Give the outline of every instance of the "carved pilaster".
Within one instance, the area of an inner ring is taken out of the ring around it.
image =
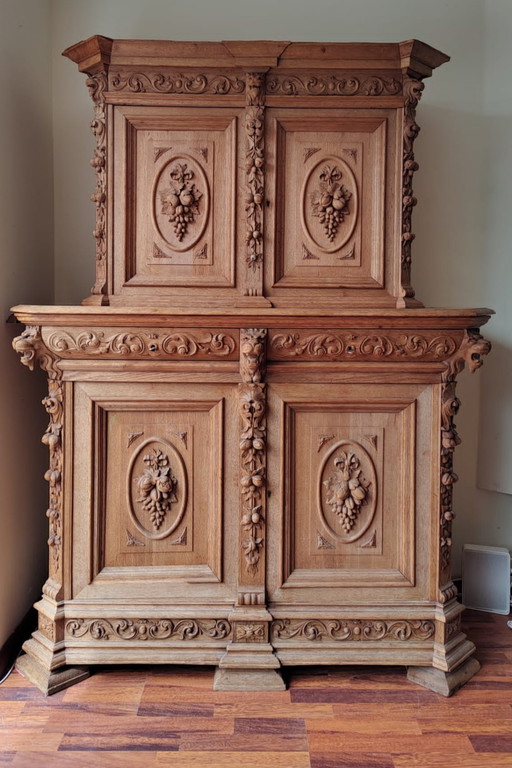
[[[247,148],[246,153],[246,183],[247,193],[245,209],[246,219],[246,262],[248,266],[246,280],[246,295],[254,296],[262,294],[263,234],[263,209],[265,189],[264,158],[264,114],[265,92],[265,73],[246,73],[246,99],[245,122]]]
[[[456,396],[456,377],[466,365],[471,372],[476,371],[483,363],[482,356],[487,355],[492,345],[480,335],[478,331],[471,329],[466,331],[459,349],[446,361],[441,392],[441,435],[440,458],[440,533],[439,598],[442,603],[446,603],[455,598],[457,591],[450,579],[450,567],[452,540],[452,522],[455,516],[453,509],[453,485],[459,479],[453,469],[453,455],[456,447],[461,441],[456,429],[454,419],[460,407],[460,401]]]
[[[420,129],[416,121],[416,108],[421,97],[424,85],[421,81],[405,75],[403,80],[404,106],[403,131],[403,157],[402,180],[402,223],[401,246],[401,274],[402,294],[403,298],[413,298],[415,294],[411,284],[411,246],[415,236],[412,231],[412,210],[417,201],[413,194],[412,182],[414,173],[419,167],[414,156],[413,145]]]
[[[240,571],[240,582],[246,587],[263,586],[263,571],[262,554],[264,547],[266,484],[266,385],[261,383],[265,373],[265,351],[266,329],[248,329],[241,331],[241,342],[240,371],[243,383],[239,384],[239,402],[241,422],[240,460],[241,510],[241,546],[243,553],[243,559]]]
[[[101,71],[89,76],[86,82],[89,92],[94,103],[94,118],[91,123],[91,128],[96,140],[96,145],[94,155],[90,162],[96,173],[96,189],[91,198],[96,207],[96,226],[93,234],[96,240],[96,280],[92,290],[92,295],[103,297],[108,293],[107,284],[107,183],[106,160],[107,126],[107,119],[104,93],[107,87],[107,71]]]

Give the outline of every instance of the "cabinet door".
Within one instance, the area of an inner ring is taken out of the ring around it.
[[[279,500],[269,511],[269,543],[277,568],[269,574],[270,605],[355,605],[361,607],[377,603],[428,599],[433,588],[435,563],[428,553],[436,527],[437,466],[431,459],[439,451],[433,386],[406,384],[377,384],[368,382],[357,384],[269,384],[270,406],[279,425],[270,451],[283,449],[280,473],[275,468],[276,462],[268,461],[273,473],[270,483],[280,484]]]
[[[238,521],[231,522],[227,510],[236,511],[237,488],[223,485],[225,447],[233,442],[237,421],[233,386],[211,384],[146,383],[81,383],[75,385],[73,524],[73,595],[75,602],[98,601],[104,608],[109,601],[129,605],[133,599],[163,604],[232,604],[236,568],[223,556],[229,548],[230,537],[238,534]]]

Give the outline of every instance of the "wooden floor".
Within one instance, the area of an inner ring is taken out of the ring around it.
[[[449,700],[408,682],[403,668],[350,667],[295,669],[288,673],[289,689],[283,692],[212,692],[212,668],[160,667],[100,669],[88,680],[46,699],[16,672],[0,686],[0,765],[15,768],[212,768],[475,768],[512,767],[512,630],[506,626],[507,617],[467,611],[466,631],[477,645],[482,671]]]

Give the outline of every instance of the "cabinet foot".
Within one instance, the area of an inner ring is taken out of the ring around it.
[[[16,665],[16,669],[31,682],[38,687],[44,695],[49,696],[89,677],[89,668],[85,666],[77,667],[71,667],[65,666],[52,670],[46,668],[38,661],[26,653],[18,658]]]
[[[279,671],[267,668],[258,669],[226,668],[217,668],[214,678],[213,690],[285,690],[286,686]]]
[[[461,687],[479,671],[480,665],[476,659],[470,658],[456,669],[450,672],[446,672],[433,667],[409,667],[407,675],[409,680],[446,697],[450,696]]]

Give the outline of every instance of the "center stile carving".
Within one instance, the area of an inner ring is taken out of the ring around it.
[[[245,207],[247,232],[246,236],[247,254],[246,261],[250,268],[254,270],[263,262],[263,212],[264,188],[264,89],[265,75],[261,73],[247,73],[246,102],[246,134],[247,138],[246,171],[247,198]]]
[[[248,329],[241,331],[241,347],[240,372],[244,383],[238,385],[241,422],[240,463],[240,474],[242,509],[242,544],[247,572],[253,576],[257,573],[264,544],[266,464],[266,385],[261,382],[264,376],[266,329]]]

